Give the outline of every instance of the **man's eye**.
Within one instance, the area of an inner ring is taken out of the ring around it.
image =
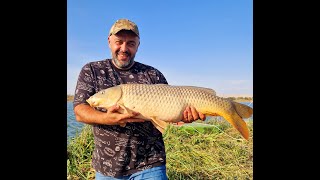
[[[133,42],[128,44],[130,45],[128,46],[130,46],[134,47],[135,45],[135,43]]]

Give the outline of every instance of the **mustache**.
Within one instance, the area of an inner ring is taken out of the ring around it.
[[[123,55],[124,54],[128,56],[131,56],[131,53],[127,51],[124,52],[119,50],[120,51],[115,52],[119,55]]]

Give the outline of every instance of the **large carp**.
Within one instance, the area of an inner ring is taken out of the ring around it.
[[[192,86],[175,86],[164,84],[122,84],[117,86],[111,87],[100,91],[90,97],[87,101],[92,107],[98,107],[107,109],[117,103],[121,108],[121,113],[125,112],[130,113],[134,111],[141,113],[137,118],[148,120],[150,120],[157,129],[158,129],[162,134],[169,123],[181,121],[183,118],[183,112],[187,106],[191,106],[195,107],[197,111],[209,116],[221,116],[237,129],[245,139],[249,139],[249,130],[243,118],[249,118],[253,113],[253,109],[246,105],[239,103],[217,96],[214,90],[208,88]]]

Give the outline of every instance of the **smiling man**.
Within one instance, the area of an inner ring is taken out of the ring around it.
[[[134,60],[140,44],[140,35],[137,25],[128,19],[118,19],[111,28],[109,33],[108,40],[109,47],[111,51],[112,59],[107,59],[90,62],[84,65],[80,72],[75,91],[75,95],[73,104],[76,120],[93,126],[94,144],[95,142],[92,160],[92,165],[96,172],[96,180],[117,179],[146,179],[151,177],[155,180],[166,180],[166,157],[164,143],[161,132],[149,121],[135,118],[139,113],[127,114],[122,114],[118,112],[120,107],[116,105],[107,110],[92,108],[86,101],[89,97],[102,90],[121,84],[133,83],[146,84],[168,84],[166,79],[160,71],[151,66],[143,64]],[[205,120],[205,115],[197,112],[194,107],[187,107],[184,112],[182,121],[189,123],[199,119]]]

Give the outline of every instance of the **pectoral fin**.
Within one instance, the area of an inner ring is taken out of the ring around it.
[[[154,126],[162,133],[164,133],[164,132],[168,125],[168,123],[164,121],[159,120],[155,117],[151,117],[151,121]]]
[[[127,108],[122,104],[118,103],[118,104],[120,107],[121,108],[117,111],[122,114],[127,113],[128,114],[132,114],[132,111]],[[126,125],[126,123],[121,123],[120,125],[121,127],[125,127]]]
[[[132,114],[132,111],[126,107],[122,104],[118,103],[118,104],[120,108],[118,111],[119,112],[122,114],[126,113],[131,114]]]

